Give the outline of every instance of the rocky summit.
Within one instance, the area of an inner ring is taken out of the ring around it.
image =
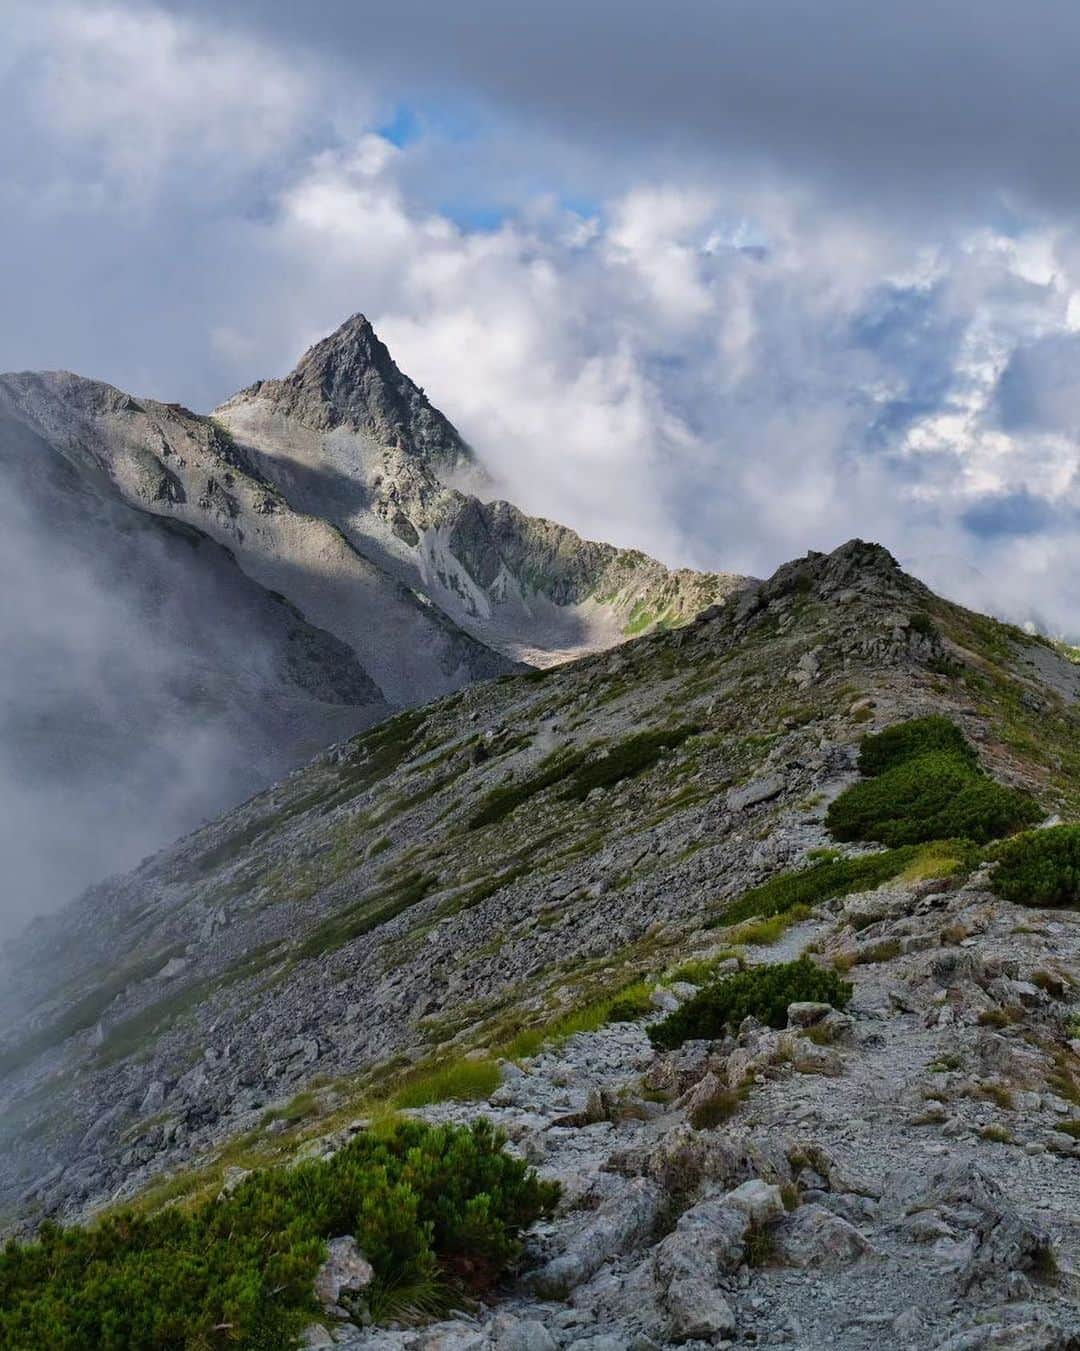
[[[28,1240],[42,1219],[141,1226],[227,1223],[229,1234],[271,1196],[313,1196],[372,1156],[390,1177],[394,1131],[413,1130],[411,1205],[425,1205],[424,1150],[487,1150],[486,1135],[437,1134],[485,1118],[505,1132],[507,1154],[556,1187],[526,1196],[516,1175],[490,1173],[463,1229],[446,1179],[427,1232],[443,1255],[440,1281],[407,1287],[371,1214],[323,1218],[295,1308],[305,1345],[422,1351],[651,1351],[668,1347],[1060,1349],[1080,1347],[1076,1270],[1080,1257],[1080,874],[1075,826],[1080,805],[1080,669],[1069,650],[941,600],[874,544],[855,542],[792,562],[683,623],[543,670],[508,671],[405,711],[333,746],[245,804],[30,928],[7,952],[2,991],[0,1188],[8,1230]],[[428,494],[425,454],[437,442],[441,464],[466,454],[398,383],[394,400],[338,403],[334,419],[311,418],[309,397],[337,389],[334,362],[317,348],[301,380],[239,395],[224,433],[198,432],[265,486],[275,459],[282,492],[336,493],[321,455],[354,453],[379,417],[398,430],[386,456],[409,527],[394,535],[393,504],[367,459],[387,568],[455,533],[456,489]],[[0,1271],[32,1327],[40,1285],[59,1279],[27,1246]],[[520,1245],[498,1246],[486,1225],[517,1207]],[[310,426],[309,454],[284,457],[285,423]],[[335,530],[348,546],[360,508],[341,501]],[[290,1285],[284,1275],[258,1288],[268,1309]],[[229,1305],[254,1328],[265,1311]]]
[[[288,377],[254,384],[207,417],[64,372],[0,375],[0,480],[12,661],[0,683],[9,773],[21,793],[32,785],[38,853],[58,859],[23,909],[52,907],[89,879],[118,869],[279,778],[328,743],[407,708],[496,675],[623,643],[628,636],[682,623],[731,592],[741,578],[668,569],[638,552],[583,540],[571,531],[481,496],[491,488],[468,445],[416,385],[400,371],[367,320],[358,315],[310,351]],[[480,497],[451,486],[463,475]]]

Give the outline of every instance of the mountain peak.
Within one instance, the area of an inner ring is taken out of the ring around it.
[[[275,410],[321,431],[343,428],[363,434],[382,447],[398,449],[447,467],[473,458],[469,447],[446,417],[430,403],[423,391],[401,371],[366,316],[356,312],[329,335],[310,347],[287,377],[260,381],[236,395],[226,406],[254,400],[273,403]]]

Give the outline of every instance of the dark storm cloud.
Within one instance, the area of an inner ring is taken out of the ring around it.
[[[1055,523],[1055,511],[1049,502],[1026,491],[992,495],[981,498],[963,512],[961,519],[966,529],[977,535],[990,537],[1034,535],[1048,530]],[[1069,519],[1075,522],[1075,513],[1069,512]]]
[[[926,213],[977,192],[1019,191],[1053,202],[1073,201],[1078,190],[1075,147],[1080,121],[1080,86],[1074,71],[1080,44],[1080,8],[1069,0],[917,0],[901,5],[858,0],[681,0],[662,6],[634,0],[561,0],[509,6],[501,0],[400,0],[391,7],[365,0],[325,0],[301,7],[290,0],[237,0],[228,10],[232,22],[254,24],[273,39],[313,49],[365,75],[400,84],[405,97],[417,85],[477,97],[507,113],[516,110],[577,137],[616,143],[634,154],[650,143],[678,156],[724,153],[764,157],[787,171],[844,178],[850,191],[896,197],[912,186],[938,195],[919,204]],[[193,0],[172,0],[177,12],[191,12]],[[208,14],[220,16],[220,6],[194,0]]]

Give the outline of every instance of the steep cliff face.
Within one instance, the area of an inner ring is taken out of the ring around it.
[[[444,616],[357,551],[332,522],[298,511],[273,484],[260,476],[219,425],[179,407],[131,397],[108,386],[61,372],[0,377],[0,396],[9,424],[20,425],[51,446],[87,476],[102,478],[131,506],[196,527],[229,550],[245,573],[263,588],[284,595],[307,619],[345,642],[388,702],[399,706],[431,698],[470,681],[510,670],[507,662],[460,631]]]
[[[746,580],[734,575],[672,571],[639,552],[588,541],[550,521],[530,517],[508,503],[485,500],[485,473],[462,438],[396,366],[364,316],[356,316],[306,354],[290,377],[255,384],[216,410],[215,417],[230,430],[252,463],[303,511],[335,523],[360,552],[424,595],[466,632],[512,658],[542,665],[615,644],[632,635],[684,622],[703,607],[723,599]]]

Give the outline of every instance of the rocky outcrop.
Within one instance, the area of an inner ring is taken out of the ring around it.
[[[467,633],[508,656],[541,665],[615,644],[631,635],[686,622],[706,606],[722,600],[746,581],[739,576],[668,569],[640,552],[589,541],[557,523],[528,516],[507,502],[486,500],[491,487],[467,444],[419,389],[400,372],[368,321],[358,314],[310,350],[285,379],[261,381],[226,401],[214,415],[243,448],[243,455],[296,506],[313,516],[333,522],[359,552],[426,597]]]
[[[364,315],[356,314],[306,353],[293,371],[283,379],[260,381],[237,394],[231,403],[259,400],[272,404],[283,416],[295,418],[300,424],[324,431],[342,427],[361,434],[376,445],[424,458],[432,467],[447,472],[472,461],[472,452],[446,418],[428,401],[423,391],[402,373]]]

